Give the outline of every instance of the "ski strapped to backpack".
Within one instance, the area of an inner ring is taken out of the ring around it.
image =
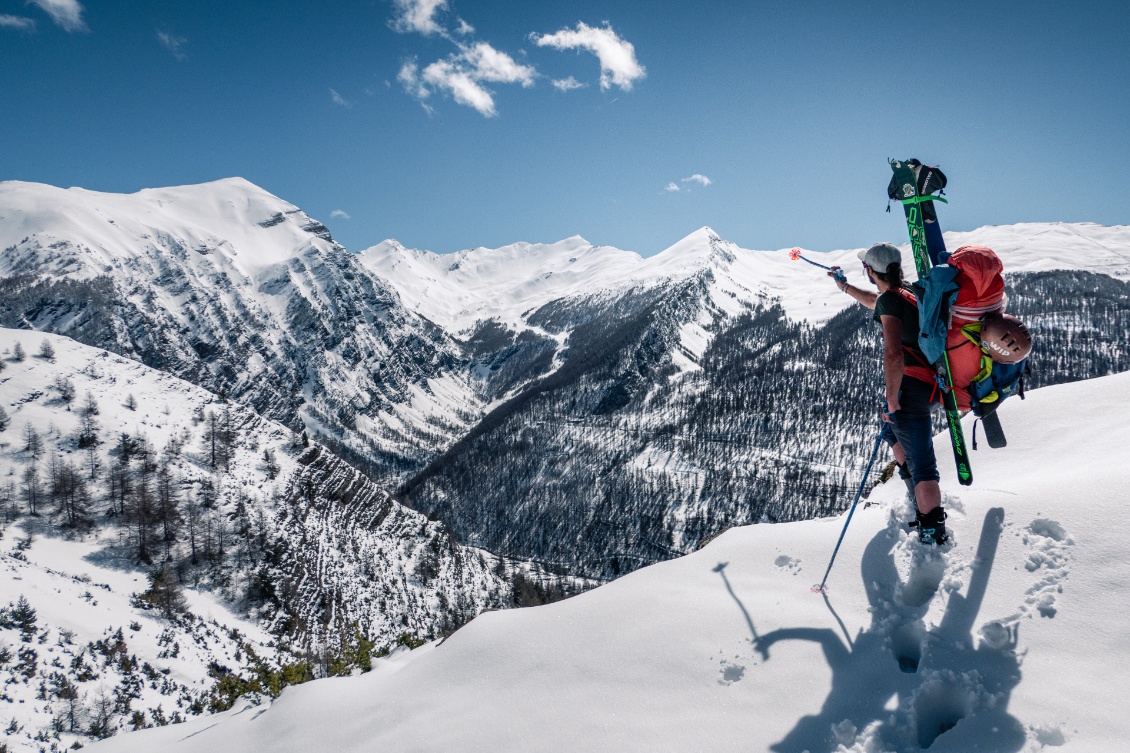
[[[1006,441],[995,412],[1003,400],[1016,393],[1023,397],[1023,377],[1030,372],[1026,357],[1031,347],[1031,335],[1020,321],[1003,313],[1007,303],[1001,259],[991,249],[980,246],[963,246],[951,254],[946,251],[931,201],[944,199],[929,194],[946,186],[945,176],[935,167],[923,166],[916,159],[901,163],[891,162],[895,175],[887,191],[891,198],[902,192],[919,278],[914,287],[920,322],[919,347],[928,362],[937,368],[958,467],[959,479],[966,483],[959,456],[965,447],[960,425],[951,421],[961,411],[971,411],[984,424],[990,447],[1005,447]],[[974,424],[974,450],[976,446],[976,420]]]
[[[946,201],[932,193],[945,187],[945,177],[940,171],[924,166],[915,159],[904,162],[891,160],[890,165],[894,173],[888,192],[889,197],[898,199],[903,206],[919,281],[928,280],[933,266],[941,261],[945,251],[932,204],[933,200]],[[959,414],[944,338],[940,355],[927,356],[933,364],[939,377],[951,444],[960,485],[972,484],[973,476]],[[928,213],[934,218],[929,239],[932,243],[928,243],[926,224],[923,216]]]

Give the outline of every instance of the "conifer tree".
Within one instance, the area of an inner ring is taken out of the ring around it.
[[[165,617],[172,620],[187,610],[187,602],[184,596],[182,586],[176,575],[170,567],[163,565],[148,573],[149,589],[142,594],[140,598],[158,608]]]
[[[161,539],[165,544],[167,557],[170,553],[172,543],[176,540],[176,536],[181,520],[181,516],[178,505],[178,482],[175,475],[168,462],[163,462],[157,473],[157,506],[156,513],[161,525]]]
[[[10,613],[13,624],[21,631],[22,638],[24,642],[30,642],[34,636],[37,624],[37,613],[27,600],[25,596],[21,594]]]
[[[52,387],[58,392],[61,400],[67,405],[69,411],[71,403],[75,400],[76,390],[74,384],[71,379],[60,375],[56,377]]]
[[[38,432],[31,423],[26,423],[24,434],[25,446],[24,451],[28,453],[34,460],[38,459],[43,450],[43,445],[42,440]]]
[[[40,483],[37,465],[33,462],[26,467],[22,475],[22,490],[28,506],[29,515],[34,516],[39,514],[37,508],[40,495]]]
[[[49,340],[45,338],[41,343],[39,351],[37,355],[43,360],[54,361],[55,355],[54,349]]]

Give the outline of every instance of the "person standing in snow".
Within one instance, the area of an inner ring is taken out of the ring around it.
[[[895,440],[893,449],[901,475],[912,488],[917,510],[916,520],[909,525],[917,528],[922,543],[944,544],[947,540],[945,525],[946,514],[942,506],[937,464],[933,448],[931,409],[934,402],[940,401],[935,374],[918,347],[919,322],[916,298],[904,284],[900,251],[890,244],[878,243],[859,253],[865,273],[878,292],[863,289],[849,284],[840,267],[833,267],[829,273],[841,291],[875,312],[874,320],[882,326],[883,348],[883,368],[887,409],[882,418],[891,424]]]

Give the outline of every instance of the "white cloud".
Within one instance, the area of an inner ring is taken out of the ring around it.
[[[33,31],[36,25],[34,20],[29,18],[4,14],[0,14],[0,28],[10,28],[29,31]]]
[[[665,192],[679,192],[681,189],[677,184],[673,182],[669,182],[665,188]]]
[[[647,71],[638,61],[632,44],[620,38],[609,25],[599,28],[589,26],[579,21],[575,30],[563,29],[555,33],[543,35],[531,34],[531,38],[537,45],[561,50],[580,49],[588,50],[598,57],[601,69],[601,89],[607,89],[616,86],[625,91],[631,90],[635,81],[645,77]]]
[[[392,29],[403,33],[416,32],[427,36],[444,32],[435,19],[437,12],[447,7],[447,0],[394,0],[396,14],[392,22]]]
[[[348,213],[340,209],[336,209],[331,212],[330,216],[333,220],[338,218],[348,220],[352,218]]]
[[[704,187],[711,185],[712,181],[707,176],[700,174],[695,174],[681,180],[684,183],[692,182],[696,182],[700,184]]]
[[[566,92],[585,87],[587,85],[580,82],[572,76],[567,77],[569,78],[553,80],[551,82],[554,87],[563,92]]]
[[[471,107],[487,118],[497,114],[491,92],[477,82],[468,71],[461,68],[450,60],[441,60],[428,65],[422,72],[423,87],[429,85],[435,88],[448,91],[457,103]]]
[[[68,32],[86,31],[87,27],[82,18],[83,6],[76,0],[28,0],[29,4],[37,5],[50,16],[54,22]]]
[[[177,37],[167,32],[159,31],[157,33],[158,39],[173,55],[177,60],[183,60],[187,58],[182,48],[187,44],[187,39],[181,37]]]
[[[331,100],[336,104],[348,108],[352,108],[353,103],[344,98],[334,89],[330,88],[329,91],[331,95]]]
[[[447,91],[457,103],[471,107],[486,117],[494,117],[497,113],[492,93],[481,82],[504,83],[517,83],[525,87],[533,86],[537,73],[533,67],[520,64],[508,55],[481,41],[471,46],[460,46],[460,51],[445,59],[433,62],[421,70],[414,59],[402,64],[398,79],[407,92],[419,100],[430,111],[425,102],[434,90]]]
[[[496,49],[487,43],[480,42],[462,51],[455,59],[457,61],[461,58],[471,69],[474,79],[502,83],[518,83],[527,88],[533,85],[536,71],[533,67],[519,64],[507,54]]]
[[[457,18],[458,24],[457,28],[455,29],[455,33],[462,36],[466,36],[475,32],[475,28],[460,17],[461,18]]]
[[[398,74],[397,79],[408,93],[414,97],[421,100],[427,98],[430,93],[420,82],[418,65],[415,59],[411,59],[404,61]]]

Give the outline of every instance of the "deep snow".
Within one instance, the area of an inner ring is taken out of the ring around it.
[[[1001,406],[1010,446],[973,453],[974,487],[958,488],[949,462],[940,463],[955,543],[941,551],[923,550],[901,526],[909,510],[898,480],[876,489],[854,517],[830,579],[827,600],[808,590],[822,575],[844,518],[732,529],[693,555],[648,567],[581,596],[550,606],[484,614],[444,641],[379,664],[372,674],[321,681],[287,689],[271,707],[240,706],[222,715],[123,736],[92,746],[95,751],[448,751],[916,751],[928,746],[931,751],[1111,751],[1124,749],[1130,730],[1124,709],[1130,687],[1125,610],[1130,569],[1119,521],[1130,471],[1122,461],[1130,434],[1126,400],[1130,373],[1040,390]],[[938,438],[939,457],[948,460],[948,447]]]

